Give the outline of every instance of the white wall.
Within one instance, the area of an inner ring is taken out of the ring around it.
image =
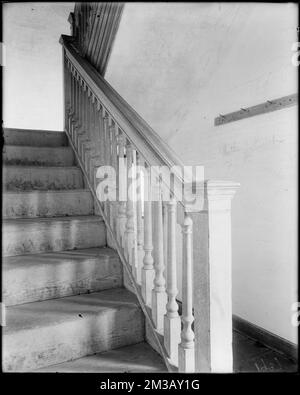
[[[106,78],[118,91],[173,148],[186,164],[204,164],[206,178],[230,179],[241,183],[241,187],[233,202],[233,301],[234,313],[292,342],[297,342],[297,330],[291,326],[291,304],[297,300],[297,259],[296,255],[297,213],[296,203],[297,187],[297,107],[285,109],[217,127],[213,127],[215,116],[297,92],[297,71],[291,62],[293,42],[297,41],[297,7],[291,4],[224,3],[131,4],[126,5],[107,71]]]
[[[3,108],[4,126],[17,128],[59,130],[63,130],[62,51],[61,46],[58,41],[61,34],[70,34],[70,26],[67,20],[69,14],[74,8],[74,3],[36,3],[7,3],[3,5],[3,37],[6,61],[3,74],[4,102]]]

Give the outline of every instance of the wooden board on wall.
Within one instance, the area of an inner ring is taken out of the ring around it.
[[[78,46],[82,56],[84,56],[98,71],[103,76],[104,76],[114,41],[119,25],[124,5],[123,3],[104,3],[76,3],[74,13],[71,13],[69,20],[72,26],[72,34],[76,40]]]
[[[271,100],[265,102],[251,107],[243,108],[237,111],[222,115],[222,114],[215,118],[214,126],[217,126],[247,118],[266,113],[297,105],[298,101],[298,94],[294,94],[282,97],[277,99]]]

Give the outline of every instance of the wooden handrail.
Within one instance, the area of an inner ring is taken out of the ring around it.
[[[82,76],[96,97],[98,97],[105,106],[108,111],[112,114],[128,138],[131,142],[147,161],[150,166],[167,166],[170,168],[174,166],[183,166],[182,162],[173,151],[158,135],[142,118],[113,88],[97,71],[88,61],[81,57],[72,37],[64,35],[61,35],[60,42],[66,51],[66,55]]]

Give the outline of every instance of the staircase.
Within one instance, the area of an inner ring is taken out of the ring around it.
[[[95,214],[93,197],[86,187],[82,172],[77,165],[66,135],[62,132],[4,129],[5,143],[3,157],[3,237],[2,241],[3,265],[3,288],[2,300],[6,307],[6,325],[3,329],[3,370],[8,372],[33,371],[40,369],[44,371],[153,371],[166,369],[160,357],[144,340],[144,317],[135,296],[123,287],[123,277],[120,259],[115,251],[107,247],[105,225],[101,216]]]
[[[95,47],[97,32],[111,38],[106,30],[112,28],[96,17],[98,7],[93,2],[88,7],[95,17],[87,19],[94,25],[85,34],[80,23],[81,7],[74,7],[79,14],[71,16],[72,36],[61,35],[60,42],[63,49],[64,108],[64,132],[5,129],[3,231],[3,301],[7,307],[6,322],[3,339],[3,367],[5,371],[105,372],[130,371],[209,372],[228,373],[233,371],[232,339],[231,250],[231,201],[240,184],[231,181],[205,180],[202,165],[196,180],[191,177],[194,169],[186,168],[173,151],[109,84],[89,60],[88,51]],[[105,62],[99,68],[104,71],[108,55],[106,48],[95,56]],[[110,17],[114,20],[120,16],[118,7]]]

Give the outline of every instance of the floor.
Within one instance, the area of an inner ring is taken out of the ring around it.
[[[233,350],[234,372],[297,372],[297,364],[282,354],[273,350],[246,336],[237,332],[234,332],[233,337]]]
[[[111,350],[104,353],[93,355],[68,362],[37,370],[37,372],[87,372],[91,373],[100,372],[146,372],[166,372],[166,368],[160,356],[146,343],[138,343],[138,344],[120,348],[115,350]],[[243,372],[293,372],[297,371],[297,366],[294,362],[278,352],[272,350],[242,334],[234,331],[233,340],[234,372],[238,373]]]

